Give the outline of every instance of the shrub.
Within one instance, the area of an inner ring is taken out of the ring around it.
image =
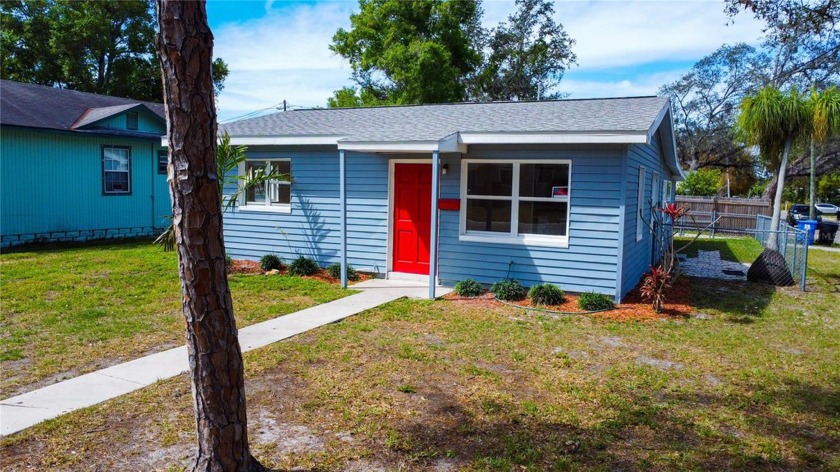
[[[606,295],[592,292],[587,292],[580,295],[578,302],[578,307],[583,310],[589,311],[608,310],[614,308],[615,306],[613,299]]]
[[[531,287],[528,293],[528,296],[535,305],[557,305],[561,303],[565,300],[564,292],[557,286],[552,284],[542,283]]]
[[[303,276],[316,274],[320,268],[315,260],[304,256],[300,256],[289,264],[289,273],[293,275]]]
[[[468,278],[458,282],[454,287],[454,291],[460,296],[465,297],[472,297],[479,296],[485,293],[485,289],[483,285],[472,279]]]
[[[233,262],[233,260],[231,256],[227,254],[225,254],[225,261],[226,267],[229,271],[231,269]]]
[[[260,260],[260,268],[265,271],[276,270],[280,270],[283,266],[282,261],[278,255],[274,254],[265,254]]]
[[[668,273],[660,266],[655,268],[651,266],[650,271],[643,276],[643,283],[640,289],[640,292],[643,298],[651,301],[655,312],[660,313],[668,292],[672,285],[672,281]]]
[[[330,276],[336,279],[340,279],[341,275],[341,263],[334,263],[327,267],[327,270]],[[359,276],[355,269],[350,265],[348,263],[347,270],[347,279],[353,281],[358,280]]]
[[[502,281],[497,282],[492,286],[491,291],[495,294],[498,299],[508,301],[516,301],[524,299],[526,297],[527,293],[526,289],[515,279],[507,279]]]

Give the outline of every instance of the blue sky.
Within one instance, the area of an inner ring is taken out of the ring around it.
[[[745,42],[756,46],[760,41],[761,25],[744,13],[731,22],[723,14],[723,0],[623,1],[559,1],[555,3],[556,19],[577,42],[573,48],[578,57],[578,66],[570,68],[558,89],[573,98],[644,95],[654,94],[659,86],[679,78],[698,60],[725,43]],[[339,27],[349,28],[349,15],[358,10],[357,0],[301,1],[247,1],[209,0],[207,6],[209,21],[215,37],[215,54],[228,62],[230,73],[218,102],[220,120],[226,120],[259,110],[273,107],[285,100],[295,107],[324,106],[334,90],[350,84],[350,67],[342,58],[331,53],[328,48],[332,36]],[[512,0],[484,0],[484,27],[492,27],[505,19],[515,8]]]

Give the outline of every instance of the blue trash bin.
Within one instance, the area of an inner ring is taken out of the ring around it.
[[[813,220],[801,220],[797,222],[797,228],[801,230],[805,230],[807,233],[807,245],[813,245],[815,237],[815,232],[819,221]]]

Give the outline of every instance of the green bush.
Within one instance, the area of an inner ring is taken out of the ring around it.
[[[526,289],[515,279],[508,279],[497,282],[492,286],[491,290],[498,299],[508,301],[518,301],[523,299],[526,297],[527,293]]]
[[[458,282],[454,287],[455,292],[460,296],[465,297],[472,297],[479,296],[485,293],[485,289],[483,285],[472,279],[468,278]]]
[[[327,270],[330,276],[336,279],[340,279],[341,273],[341,263],[334,263],[327,267]],[[353,281],[358,280],[359,276],[355,269],[350,265],[348,263],[347,270],[347,279]]]
[[[318,272],[320,268],[315,260],[304,256],[300,256],[289,264],[289,274],[300,276],[312,275]]]
[[[260,260],[260,268],[265,271],[275,270],[279,270],[283,268],[283,263],[279,256],[275,254],[265,254]]]
[[[225,254],[225,261],[226,267],[229,271],[231,269],[233,262],[233,260],[231,256],[227,254]]]
[[[547,283],[531,286],[528,296],[535,305],[557,305],[561,303],[565,300],[564,292],[558,286]]]
[[[578,307],[583,310],[589,311],[606,310],[614,308],[615,304],[612,298],[606,295],[592,292],[581,293],[578,302]]]

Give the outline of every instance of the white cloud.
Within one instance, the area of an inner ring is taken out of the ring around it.
[[[328,49],[332,36],[339,27],[349,27],[349,17],[356,3],[346,2],[332,2],[281,8],[272,8],[270,0],[266,5],[266,16],[256,20],[224,23],[214,31],[215,41],[215,54],[227,62],[230,72],[218,102],[220,119],[227,119],[273,105],[285,99],[290,103],[303,106],[325,106],[327,97],[335,90],[349,84],[350,68],[342,58],[335,55]]]
[[[556,18],[576,41],[574,48],[579,66],[572,69],[561,84],[561,91],[572,93],[573,97],[652,94],[661,85],[678,77],[684,71],[658,70],[657,62],[693,62],[712,52],[724,43],[745,42],[755,44],[761,33],[759,23],[744,15],[728,26],[721,1],[708,1],[580,2],[558,1],[555,6]],[[294,105],[323,106],[333,91],[350,84],[350,66],[328,49],[333,35],[339,27],[349,28],[349,15],[358,9],[355,1],[286,5],[269,0],[265,4],[266,15],[261,19],[224,23],[215,30],[216,55],[225,59],[231,70],[219,99],[220,117],[230,118],[273,105],[285,99]],[[507,18],[515,9],[513,2],[486,0],[484,4],[484,26],[490,27]],[[620,77],[610,71],[615,68],[630,72]],[[593,79],[593,73],[604,72],[604,80]],[[587,77],[577,80],[578,73]]]

